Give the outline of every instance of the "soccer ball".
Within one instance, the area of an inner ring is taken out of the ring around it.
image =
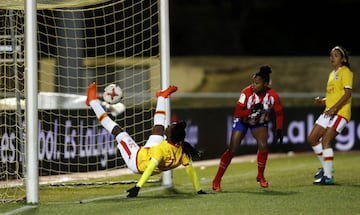
[[[123,96],[123,92],[121,88],[117,85],[115,84],[111,84],[104,88],[104,90],[103,97],[104,101],[110,104],[114,104],[119,103]]]

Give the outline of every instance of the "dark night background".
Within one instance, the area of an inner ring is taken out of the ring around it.
[[[348,0],[315,0],[311,1],[307,0],[300,1],[282,0],[271,1],[267,0],[169,0],[171,56],[178,56],[217,56],[221,55],[238,56],[306,56],[327,55],[332,47],[336,45],[342,45],[353,55],[359,55],[360,50],[358,22],[360,18],[360,1]]]

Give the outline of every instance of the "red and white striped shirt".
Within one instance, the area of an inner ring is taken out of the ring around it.
[[[269,122],[269,115],[272,110],[274,110],[276,117],[276,129],[281,129],[282,131],[283,125],[283,112],[281,103],[280,98],[274,89],[270,88],[266,89],[265,93],[259,95],[254,92],[252,85],[250,85],[243,89],[237,102],[234,113],[234,118],[239,118],[245,123],[252,125],[256,125]],[[252,113],[251,114],[251,110],[256,103],[262,103],[264,110],[260,112]]]

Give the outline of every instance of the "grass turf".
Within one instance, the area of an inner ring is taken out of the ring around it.
[[[313,176],[319,166],[317,158],[312,153],[268,159],[265,175],[269,182],[269,188],[260,188],[255,179],[257,171],[256,162],[252,161],[232,163],[225,174],[222,181],[222,193],[217,193],[211,190],[212,181],[218,165],[208,166],[196,166],[201,182],[202,188],[210,194],[200,195],[195,194],[192,185],[183,168],[172,171],[174,188],[162,189],[159,183],[148,183],[141,190],[137,198],[127,199],[125,191],[135,184],[121,184],[90,186],[63,186],[56,187],[42,186],[39,191],[40,197],[40,202],[36,207],[13,214],[106,214],[175,214],[267,214],[356,214],[360,214],[360,152],[349,152],[345,153],[335,152],[335,185],[325,186],[313,185]],[[20,203],[8,203],[0,205],[0,213],[5,213],[18,208],[26,207],[27,205]],[[110,181],[138,179],[139,175],[125,175],[121,177],[106,179]]]

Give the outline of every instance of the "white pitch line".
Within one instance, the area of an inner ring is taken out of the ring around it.
[[[37,208],[37,206],[23,206],[23,207],[10,211],[5,213],[1,213],[0,215],[11,215],[16,214],[20,212],[21,212],[35,208]]]
[[[80,204],[93,202],[96,201],[111,199],[122,197],[126,197],[127,193],[123,194],[121,194],[109,196],[105,196],[89,199],[80,200],[79,202]],[[160,190],[170,188],[170,186],[162,186],[158,187],[149,189],[143,190],[140,192],[144,193]]]

